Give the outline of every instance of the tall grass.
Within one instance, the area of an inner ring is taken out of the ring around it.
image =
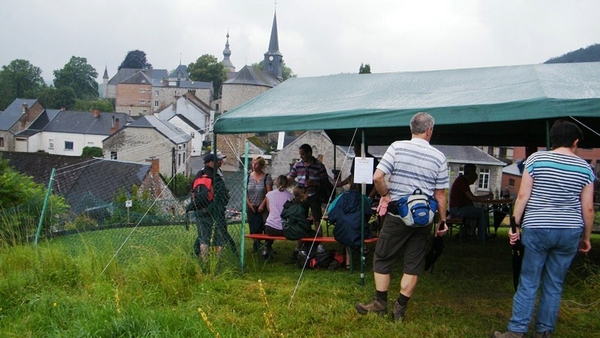
[[[116,233],[93,232],[41,243],[37,248],[29,245],[0,246],[0,337],[325,337],[485,337],[494,329],[504,329],[510,316],[512,301],[511,257],[505,229],[501,229],[497,238],[486,243],[446,238],[446,247],[433,272],[424,274],[409,304],[406,322],[394,324],[389,317],[359,316],[354,309],[355,302],[370,300],[374,293],[373,276],[367,269],[365,286],[361,286],[358,273],[350,274],[347,270],[327,271],[306,271],[297,285],[300,269],[294,264],[290,264],[288,255],[295,243],[275,242],[275,259],[265,262],[258,255],[247,254],[245,274],[229,262],[236,259],[229,253],[212,257],[209,264],[203,264],[189,254],[192,239],[168,238],[161,242],[132,241],[108,267],[115,250]],[[592,337],[600,331],[598,294],[600,290],[600,277],[596,267],[600,264],[600,236],[593,235],[593,251],[586,257],[577,255],[566,283],[556,337]],[[393,275],[390,294],[393,300],[398,291],[400,271],[400,265]],[[127,229],[109,230],[126,234]]]

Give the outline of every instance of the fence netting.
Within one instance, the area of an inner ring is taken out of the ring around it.
[[[167,199],[159,197],[153,198],[133,188],[133,193],[120,193],[108,201],[88,192],[71,199],[71,203],[66,210],[56,210],[49,202],[42,226],[41,240],[56,241],[70,246],[75,254],[83,246],[95,245],[105,251],[114,252],[113,259],[122,264],[150,253],[175,253],[192,256],[201,260],[200,253],[198,224],[208,230],[209,254],[208,258],[213,259],[217,258],[219,264],[236,269],[240,268],[240,253],[242,237],[241,213],[244,194],[244,184],[245,172],[239,172],[225,172],[222,176],[224,184],[213,184],[215,200],[204,210],[191,210],[190,204],[192,194],[184,192],[181,197]],[[3,216],[14,220],[18,218],[19,222],[12,222],[20,240],[14,242],[33,242],[39,220],[42,203],[20,206],[18,210],[4,210]],[[193,177],[190,176],[187,191],[191,192]],[[60,184],[61,177],[59,169],[54,180]],[[37,208],[26,213],[20,212],[26,208]],[[217,253],[216,246],[222,246],[223,250]],[[226,195],[226,201],[218,198]]]

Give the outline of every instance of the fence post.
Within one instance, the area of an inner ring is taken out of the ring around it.
[[[40,236],[43,224],[43,220],[45,215],[46,209],[51,193],[55,172],[55,168],[53,168],[51,172],[51,174],[47,190],[45,197],[44,202],[39,221],[34,242],[34,247],[37,247],[37,244],[39,240],[39,236]]]

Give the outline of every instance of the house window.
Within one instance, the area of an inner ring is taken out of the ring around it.
[[[65,141],[64,146],[66,151],[67,150],[71,150],[72,152],[73,148],[73,142],[71,141]]]
[[[54,148],[54,139],[49,139],[49,142],[48,149],[53,150]]]
[[[515,180],[513,179],[509,179],[508,182],[508,186],[512,188],[513,187],[515,186]]]
[[[143,109],[142,113],[143,111],[143,115],[146,115],[147,111],[146,109]]]
[[[159,91],[157,89],[155,92],[156,95],[159,95]]]
[[[117,158],[117,152],[115,151],[111,151],[110,154],[110,159],[112,160],[116,160]]]
[[[490,169],[486,168],[487,169],[480,169],[479,174],[478,185],[478,189],[483,190],[489,190],[490,178]]]
[[[140,104],[145,104],[146,102],[146,100],[142,99],[140,99]]]
[[[0,147],[2,147],[3,149],[4,145],[4,137],[0,137]]]
[[[159,105],[159,101],[155,101],[154,104],[155,107],[158,107]]]
[[[195,133],[192,131],[190,134],[191,138],[195,138]]]
[[[178,167],[181,166],[181,154],[178,154]]]
[[[87,145],[90,146],[94,146],[94,142],[87,142]]]

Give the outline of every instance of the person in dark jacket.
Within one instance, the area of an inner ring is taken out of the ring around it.
[[[306,197],[306,187],[296,186],[293,190],[294,198],[284,204],[281,216],[283,227],[283,231],[286,238],[290,240],[298,240],[305,237],[314,237],[316,233],[311,226],[311,222],[307,219],[304,204]],[[294,257],[302,248],[302,242],[298,241],[298,244],[292,255]]]
[[[215,162],[214,154],[210,153],[204,157],[204,167],[196,176],[206,175],[213,178],[213,186],[214,194],[213,201],[204,209],[195,211],[198,230],[198,236],[197,243],[199,243],[200,253],[201,260],[206,260],[209,252],[209,248],[211,245],[215,246],[217,253],[220,253],[226,244],[230,244],[234,253],[237,253],[237,248],[227,229],[225,214],[225,210],[230,198],[230,194],[222,177],[218,174],[218,170],[223,162],[224,156],[218,156]],[[214,165],[216,161],[217,176],[215,170]]]
[[[335,240],[347,247],[352,248],[360,247],[361,243],[361,214],[367,225],[371,215],[371,203],[367,196],[361,194],[357,185],[352,183],[350,190],[339,196],[330,206],[328,210],[329,221],[335,225],[333,232]],[[368,226],[364,228],[364,238],[372,238],[372,233]],[[363,208],[361,213],[361,197],[364,201]]]

